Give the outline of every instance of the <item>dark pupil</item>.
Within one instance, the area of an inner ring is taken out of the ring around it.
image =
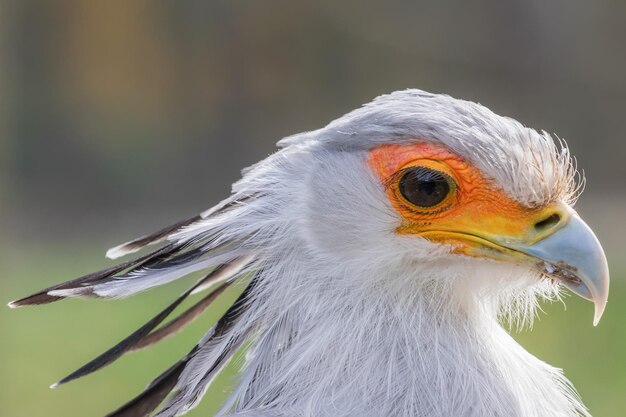
[[[449,184],[443,174],[431,169],[422,167],[408,169],[403,175],[399,184],[400,191],[404,198],[416,206],[425,207],[431,207],[437,205],[445,199],[450,190]]]

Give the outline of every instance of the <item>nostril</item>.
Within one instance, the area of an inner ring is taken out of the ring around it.
[[[554,213],[549,216],[543,220],[536,223],[535,226],[535,230],[538,231],[542,231],[544,230],[552,227],[559,223],[561,219],[560,215],[556,213]]]

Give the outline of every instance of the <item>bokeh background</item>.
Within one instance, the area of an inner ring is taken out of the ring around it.
[[[272,153],[276,141],[286,135],[319,127],[377,95],[397,89],[416,87],[477,101],[534,127],[554,132],[567,140],[587,178],[587,189],[577,206],[604,244],[612,270],[611,298],[602,323],[593,329],[591,304],[571,297],[563,304],[546,305],[534,328],[514,335],[527,349],[548,362],[564,369],[595,416],[624,416],[626,407],[626,248],[624,242],[626,206],[626,46],[626,2],[614,0],[432,1],[337,2],[249,1],[24,1],[0,1],[0,299],[5,302],[52,284],[112,264],[102,258],[106,248],[202,210],[226,196],[240,169]],[[176,296],[184,284],[176,283],[129,300],[110,302],[69,301],[39,308],[0,311],[0,416],[100,416],[136,394],[152,378],[192,346],[224,303],[206,314],[181,335],[147,351],[129,355],[103,371],[51,392],[47,386],[123,338]],[[211,416],[227,389],[226,377],[189,416]]]

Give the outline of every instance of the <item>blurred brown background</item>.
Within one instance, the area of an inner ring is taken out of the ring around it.
[[[0,209],[2,280],[0,292],[4,301],[109,263],[98,258],[106,248],[204,209],[224,197],[241,169],[271,153],[277,140],[292,133],[314,129],[382,93],[414,87],[480,102],[527,125],[553,132],[566,139],[587,177],[587,188],[579,207],[606,247],[613,273],[613,294],[604,320],[615,320],[615,326],[590,330],[579,360],[604,351],[612,363],[591,363],[577,371],[575,363],[559,363],[559,358],[577,353],[550,351],[538,356],[565,368],[591,409],[617,416],[625,410],[626,363],[618,358],[626,354],[623,320],[626,307],[614,308],[626,299],[624,228],[626,178],[626,2],[616,0],[442,1],[320,2],[271,1],[0,1]],[[43,392],[47,384],[82,362],[74,358],[46,374],[39,366],[65,354],[57,339],[68,314],[91,314],[91,307],[81,303],[24,313],[0,311],[0,324],[7,338],[0,361],[4,393],[0,394],[0,416],[36,415],[39,409],[62,414],[65,394]],[[79,356],[89,358],[125,333],[121,328],[103,341],[94,325],[76,323],[85,338]],[[581,327],[590,327],[591,307],[584,304],[584,321],[564,313],[562,321],[571,327],[561,344],[575,344]],[[120,394],[100,400],[110,409],[142,386],[135,381],[132,389],[119,385]],[[42,317],[57,312],[48,336],[36,335]],[[529,337],[527,344],[541,350],[541,340],[556,328]],[[118,384],[121,370],[98,381],[103,384]],[[136,380],[147,382],[159,369],[145,365],[155,372],[139,373]],[[139,324],[151,313],[149,309],[133,320]],[[116,327],[114,323],[98,315],[99,324]],[[40,345],[50,343],[58,352],[53,355]],[[105,303],[101,315],[116,308]],[[603,365],[608,373],[592,374]]]

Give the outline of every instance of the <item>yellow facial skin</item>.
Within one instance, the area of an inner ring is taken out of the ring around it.
[[[432,241],[451,245],[455,253],[498,260],[511,260],[515,258],[521,262],[537,262],[528,256],[510,248],[522,245],[531,245],[551,234],[568,221],[570,211],[566,206],[555,203],[542,207],[530,208],[522,205],[508,197],[505,193],[483,177],[479,171],[458,156],[443,148],[425,142],[408,145],[383,145],[370,152],[369,165],[385,185],[388,198],[403,220],[396,230],[400,234],[418,235]],[[439,171],[453,179],[448,196],[440,203],[433,207],[419,207],[406,200],[400,192],[399,183],[403,171],[410,167],[425,167]]]
[[[384,145],[370,151],[368,163],[385,187],[389,200],[401,217],[401,224],[396,228],[396,233],[420,236],[431,241],[451,246],[454,253],[499,261],[504,261],[527,266],[558,281],[577,295],[595,303],[594,325],[598,324],[607,303],[610,283],[608,265],[602,247],[594,233],[569,206],[554,201],[537,207],[526,207],[513,200],[486,178],[475,168],[458,156],[443,148],[425,142],[408,145]],[[421,167],[440,172],[443,178],[449,178],[449,192],[441,202],[431,207],[421,207],[408,201],[400,192],[400,182],[407,169]]]

